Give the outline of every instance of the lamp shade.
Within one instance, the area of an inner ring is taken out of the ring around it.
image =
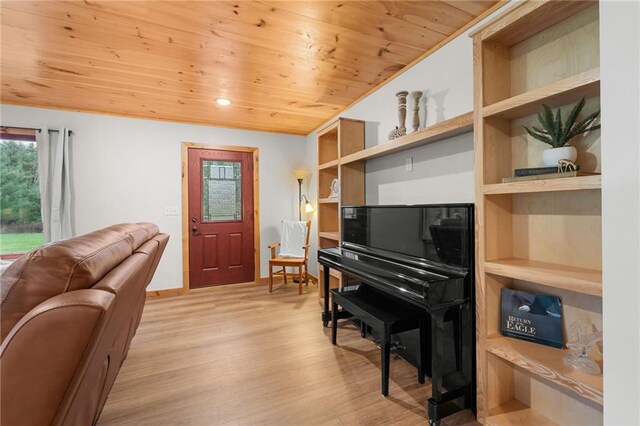
[[[312,213],[314,210],[314,208],[312,204],[307,200],[305,202],[305,213]]]
[[[305,179],[309,174],[310,173],[306,170],[302,169],[297,169],[292,171],[292,175],[297,179]]]

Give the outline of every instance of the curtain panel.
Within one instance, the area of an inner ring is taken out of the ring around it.
[[[36,136],[38,151],[38,166],[44,239],[46,243],[68,238],[72,236],[71,217],[71,192],[69,152],[69,132],[67,128],[61,128],[57,131],[50,131],[44,126]]]

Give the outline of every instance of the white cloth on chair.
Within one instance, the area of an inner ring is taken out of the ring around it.
[[[279,257],[286,258],[304,258],[304,247],[306,243],[306,236],[307,226],[305,221],[283,221],[283,226],[281,244]]]

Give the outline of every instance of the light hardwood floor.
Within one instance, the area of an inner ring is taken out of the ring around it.
[[[361,338],[357,329],[349,324],[339,328],[338,347],[331,346],[328,329],[322,327],[315,285],[309,285],[299,297],[296,285],[290,284],[268,294],[266,285],[246,284],[225,286],[184,296],[148,299],[139,329],[99,420],[99,425],[242,425],[263,424],[294,425],[323,424],[327,425],[426,424],[425,404],[430,394],[430,385],[417,383],[415,368],[395,355],[391,361],[390,394],[386,399],[380,393],[379,351],[371,341]],[[443,425],[476,424],[469,410],[444,419]]]

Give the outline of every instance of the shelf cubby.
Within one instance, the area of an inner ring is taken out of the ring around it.
[[[524,127],[539,126],[536,113],[514,119],[491,117],[482,119],[482,132],[487,143],[483,145],[482,154],[486,167],[482,176],[482,184],[486,185],[503,184],[503,178],[514,176],[514,169],[537,167],[543,167],[542,156],[544,150],[551,147],[528,135]],[[578,152],[577,163],[586,176],[577,176],[581,178],[591,178],[601,174],[600,163],[600,131],[594,131],[575,138],[571,143]],[[554,185],[561,190],[568,187],[568,178],[559,178],[546,181],[526,181],[514,182],[504,188],[516,188],[529,189],[546,187],[550,188]],[[586,115],[599,108],[599,96],[587,98],[582,115]],[[568,115],[575,102],[561,106],[564,118]],[[589,182],[589,179],[577,179],[572,183]]]
[[[338,153],[339,153],[338,138],[338,122],[334,122],[319,131],[317,137],[318,147],[318,163],[320,167],[326,163],[334,162],[339,158]]]
[[[486,420],[486,425],[497,426],[512,425],[514,426],[528,424],[542,426],[557,426],[558,423],[553,422],[540,413],[524,404],[516,399],[513,399],[490,410],[489,415]]]
[[[588,399],[600,405],[603,403],[603,380],[602,375],[596,376],[574,371],[563,365],[563,359],[570,351],[563,350],[525,341],[502,336],[488,338],[484,346],[485,350],[500,358],[525,370],[529,373],[563,388],[575,394],[580,397]]]
[[[543,192],[484,195],[483,209],[485,218],[484,229],[486,236],[485,262],[500,261],[504,259],[519,259],[529,262],[530,267],[538,262],[554,265],[564,265],[568,271],[572,268],[580,268],[588,270],[601,270],[602,265],[601,248],[602,235],[601,214],[601,190],[588,190],[586,191]],[[550,276],[560,269],[559,266],[549,272]],[[514,263],[506,266],[516,267]],[[542,278],[543,274],[538,274],[538,278]]]
[[[334,179],[338,179],[339,174],[338,169],[338,165],[330,167],[319,169],[318,174],[319,187],[318,188],[318,198],[323,199],[330,200],[329,196],[331,195],[331,184]]]

